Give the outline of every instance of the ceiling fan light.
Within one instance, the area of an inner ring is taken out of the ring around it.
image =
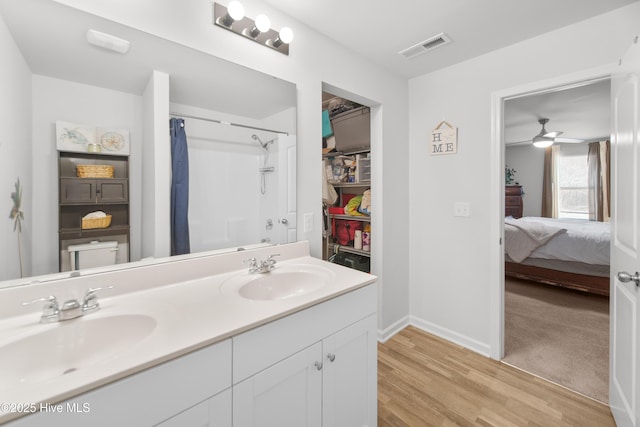
[[[539,135],[537,135],[537,136],[533,138],[533,145],[536,147],[541,148],[545,148],[550,146],[554,144],[554,139],[552,138],[547,137]]]

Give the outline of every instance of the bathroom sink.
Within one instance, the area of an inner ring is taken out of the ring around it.
[[[0,346],[0,390],[14,388],[21,385],[36,384],[89,368],[93,365],[111,359],[128,350],[134,345],[150,335],[156,326],[156,321],[151,317],[143,315],[116,315],[97,318],[85,317],[49,325],[37,325],[32,327],[46,329],[7,344]]]
[[[316,291],[330,283],[335,278],[335,274],[330,270],[322,267],[310,265],[296,265],[294,266],[276,266],[271,272],[260,274],[254,274],[244,273],[231,278],[222,286],[228,290],[235,292],[245,299],[256,300],[283,300],[300,296]]]

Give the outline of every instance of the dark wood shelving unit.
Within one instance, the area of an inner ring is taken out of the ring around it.
[[[58,196],[59,204],[59,267],[61,271],[66,264],[63,255],[69,245],[74,244],[86,243],[97,240],[116,240],[120,244],[127,243],[127,261],[129,261],[130,223],[129,194],[129,160],[127,156],[118,156],[102,154],[66,152],[60,151],[58,156],[59,178],[59,192]],[[77,177],[77,165],[104,165],[113,166],[114,170],[112,178]],[[82,229],[82,217],[93,211],[103,211],[112,216],[110,227],[102,228]]]

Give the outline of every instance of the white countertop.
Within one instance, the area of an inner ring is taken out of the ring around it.
[[[296,244],[276,265],[274,271],[303,267],[323,269],[335,277],[324,286],[307,294],[280,300],[252,300],[241,297],[237,291],[238,277],[248,276],[248,269],[237,262],[240,256],[261,258],[267,253],[288,251],[270,248],[215,256],[215,262],[226,262],[230,267],[220,268],[223,272],[181,282],[148,287],[110,297],[108,292],[101,293],[99,299],[101,310],[76,319],[48,324],[39,324],[39,311],[0,319],[0,367],[9,363],[21,363],[21,358],[10,351],[11,345],[35,334],[39,334],[55,328],[65,328],[73,322],[99,322],[106,326],[104,339],[109,339],[108,333],[118,334],[125,316],[135,315],[146,316],[155,320],[155,326],[149,335],[117,352],[83,367],[80,360],[78,370],[48,380],[16,378],[11,381],[0,380],[0,402],[31,404],[59,402],[185,354],[231,337],[235,335],[375,282],[375,276],[309,257],[307,245]],[[3,413],[0,407],[0,423],[13,419],[20,414]],[[36,295],[38,291],[30,290],[17,304]],[[35,370],[42,370],[47,375],[48,366],[36,366]],[[33,349],[46,355],[48,348]],[[152,267],[144,272],[147,276],[155,271]],[[114,324],[113,330],[108,326]]]

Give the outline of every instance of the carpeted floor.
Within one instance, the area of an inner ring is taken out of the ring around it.
[[[505,284],[505,357],[502,361],[605,403],[608,401],[609,335],[609,302],[608,298],[541,284],[507,278]]]

